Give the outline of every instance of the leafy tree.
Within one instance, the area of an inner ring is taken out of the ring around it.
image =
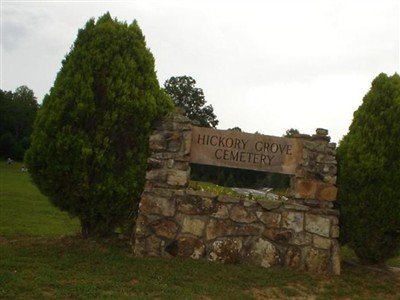
[[[389,258],[399,253],[400,247],[400,127],[400,76],[396,74],[390,77],[385,74],[380,74],[372,83],[372,87],[363,99],[363,104],[355,111],[353,120],[348,133],[340,143],[338,150],[339,172],[338,180],[339,192],[338,198],[341,211],[341,237],[343,242],[349,244],[354,250],[357,256],[365,263],[382,263]]]
[[[187,117],[191,119],[199,122],[199,126],[204,127],[216,127],[219,122],[214,114],[212,105],[206,105],[203,89],[195,87],[196,81],[192,77],[186,76],[182,76],[178,77],[172,77],[163,84],[166,92],[172,99],[177,107],[184,108]]]
[[[143,186],[146,166],[149,133],[153,122],[173,107],[172,102],[159,86],[154,68],[154,58],[146,46],[145,39],[136,21],[129,25],[114,19],[107,13],[96,21],[91,18],[79,32],[70,53],[63,59],[62,67],[49,94],[45,98],[41,109],[35,121],[32,144],[26,155],[26,161],[34,181],[42,192],[47,195],[55,206],[79,218],[83,236],[105,236],[113,233],[117,227],[123,227],[132,222]]]
[[[0,90],[0,157],[4,158],[9,157],[16,159],[22,159],[25,151],[29,146],[30,137],[34,120],[36,116],[39,106],[33,91],[26,86],[21,86],[16,89],[14,93]]]

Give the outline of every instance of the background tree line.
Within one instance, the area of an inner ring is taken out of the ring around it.
[[[9,158],[16,160],[22,160],[25,152],[29,148],[30,142],[30,136],[32,132],[33,123],[39,108],[39,105],[33,91],[26,86],[21,86],[16,89],[15,92],[0,90],[0,158],[4,159]]]

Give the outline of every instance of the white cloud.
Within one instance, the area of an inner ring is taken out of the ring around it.
[[[266,134],[281,135],[291,126],[311,135],[317,127],[325,127],[330,130],[333,140],[337,141],[346,133],[351,121],[353,112],[361,103],[363,95],[368,91],[371,82],[381,71],[391,74],[399,70],[399,5],[397,1],[383,0],[319,0],[294,1],[220,0],[185,0],[138,0],[134,1],[73,2],[18,2],[2,1],[2,89],[13,90],[24,83],[33,89],[39,100],[48,92],[61,65],[61,61],[75,40],[77,32],[92,17],[97,18],[109,10],[112,16],[129,23],[137,19],[156,61],[156,67],[161,86],[170,76],[188,75],[196,79],[198,87],[203,89],[208,103],[213,105],[222,129],[237,126],[250,132],[260,131]]]

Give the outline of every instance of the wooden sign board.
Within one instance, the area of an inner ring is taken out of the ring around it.
[[[296,169],[302,157],[303,149],[302,139],[277,137],[258,134],[251,134],[228,130],[219,130],[192,126],[192,136],[190,162],[193,163],[236,168],[271,172],[287,174],[295,174]]]

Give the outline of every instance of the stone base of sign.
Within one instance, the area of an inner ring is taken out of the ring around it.
[[[301,270],[313,273],[332,274],[340,274],[340,263],[338,238],[339,232],[338,218],[339,212],[333,208],[332,201],[336,200],[336,175],[335,144],[331,144],[326,130],[318,129],[315,136],[300,135],[296,138],[305,140],[302,160],[292,178],[291,187],[288,198],[257,200],[231,197],[189,189],[190,166],[191,125],[188,119],[177,113],[171,113],[156,127],[150,139],[150,156],[145,188],[141,198],[134,236],[134,252],[136,256],[185,257],[230,263],[247,262],[264,267],[281,266],[291,270]]]

